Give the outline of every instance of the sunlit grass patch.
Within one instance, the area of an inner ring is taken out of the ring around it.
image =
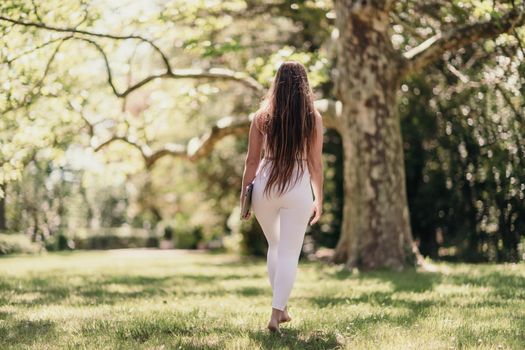
[[[293,322],[282,325],[283,337],[270,336],[265,328],[271,309],[271,292],[264,259],[241,258],[231,254],[209,254],[198,252],[141,250],[58,253],[37,257],[27,256],[0,258],[0,348],[103,348],[244,349],[248,348],[345,349],[461,349],[521,349],[525,343],[525,265],[500,265],[436,264],[436,272],[420,272],[409,270],[399,273],[384,271],[351,273],[339,267],[304,261],[300,263],[296,283],[289,303]]]

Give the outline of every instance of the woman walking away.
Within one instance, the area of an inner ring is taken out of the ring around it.
[[[323,165],[322,161],[323,131],[322,115],[314,108],[313,95],[304,66],[300,63],[291,61],[282,63],[266,96],[251,122],[249,133],[249,142],[242,183],[241,202],[247,185],[253,181],[252,210],[263,231],[268,243],[267,262],[267,270],[273,293],[271,318],[267,326],[270,331],[280,333],[279,324],[291,320],[287,307],[287,303],[296,277],[299,258],[307,225],[313,225],[318,221],[322,211],[323,197]],[[243,219],[248,219],[251,215],[249,211]],[[261,150],[264,156],[261,160]]]

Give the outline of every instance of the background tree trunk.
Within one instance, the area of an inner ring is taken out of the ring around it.
[[[335,251],[334,262],[346,263],[348,267],[359,267],[365,269],[385,267],[399,269],[414,263],[417,253],[414,249],[410,224],[405,184],[404,161],[401,132],[396,106],[396,93],[400,79],[399,69],[403,59],[392,47],[387,31],[389,24],[388,10],[377,6],[365,5],[357,1],[336,1],[336,25],[339,32],[336,81],[336,95],[343,105],[341,129],[344,153],[344,185],[345,199],[341,237]]]
[[[0,185],[1,189],[3,193],[3,197],[1,198],[0,199],[0,230],[7,230],[6,213],[5,198],[6,200],[6,191],[7,187],[5,183]]]

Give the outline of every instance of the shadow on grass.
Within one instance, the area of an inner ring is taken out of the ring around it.
[[[516,274],[494,271],[490,266],[481,268],[481,273],[473,274],[466,272],[452,272],[447,274],[439,272],[418,272],[414,269],[398,272],[387,270],[380,270],[355,274],[347,270],[342,270],[328,275],[327,279],[344,280],[367,281],[376,280],[389,283],[392,287],[390,291],[377,291],[347,296],[317,296],[308,298],[309,301],[321,308],[332,307],[337,307],[362,303],[381,307],[381,311],[365,316],[359,316],[348,320],[354,329],[360,330],[381,323],[386,323],[401,326],[410,326],[428,315],[432,307],[446,306],[451,299],[434,297],[429,299],[427,292],[432,292],[436,286],[442,283],[454,285],[461,287],[467,286],[486,287],[489,291],[480,299],[475,300],[470,304],[461,306],[474,308],[485,307],[506,307],[517,299],[525,299],[525,277]],[[395,294],[399,292],[408,292],[411,296],[405,298]],[[389,313],[389,308],[398,309],[401,313]]]
[[[249,267],[264,265],[266,264],[266,258],[258,256],[247,256],[243,255],[237,257],[232,260],[225,261],[211,262],[194,262],[193,265],[198,266],[219,266],[224,267],[245,269]]]
[[[432,290],[434,286],[442,281],[443,275],[437,272],[418,272],[414,269],[409,269],[399,272],[388,270],[379,270],[367,272],[362,272],[356,275],[347,270],[343,270],[336,272],[332,275],[334,279],[343,280],[350,278],[360,280],[378,279],[382,281],[391,283],[394,287],[394,291],[421,292]]]
[[[328,307],[337,307],[343,305],[353,305],[361,303],[375,306],[379,306],[385,310],[363,316],[360,315],[352,319],[348,320],[353,329],[365,329],[372,325],[380,323],[386,323],[401,326],[408,326],[416,323],[418,319],[428,316],[430,307],[445,304],[441,301],[426,300],[418,301],[407,299],[394,298],[393,293],[389,292],[374,292],[372,293],[364,293],[359,296],[341,297],[332,297],[326,296],[309,298],[309,301],[315,304],[321,308]],[[400,314],[390,314],[391,308],[395,308],[408,311]]]
[[[342,345],[338,340],[336,334],[333,332],[319,331],[309,332],[305,332],[297,329],[281,327],[281,335],[271,333],[267,330],[262,330],[248,331],[248,336],[258,344],[261,348],[266,349],[288,348],[297,349],[337,349],[342,347]]]
[[[295,328],[281,327],[282,335],[272,334],[266,328],[254,329],[243,329],[217,318],[209,318],[201,309],[185,313],[176,313],[158,318],[135,318],[117,324],[102,320],[85,322],[81,329],[82,336],[86,338],[95,337],[105,332],[110,328],[114,330],[114,335],[118,340],[134,346],[138,344],[145,343],[153,339],[165,339],[170,348],[179,346],[184,349],[223,349],[228,348],[227,343],[234,338],[242,338],[247,336],[261,348],[268,349],[290,348],[295,349],[334,349],[339,348],[341,344],[337,341],[336,333],[323,331],[301,331]]]
[[[400,298],[395,295],[399,292],[406,292],[417,295],[431,291],[442,281],[443,277],[442,273],[426,272],[418,272],[414,269],[400,272],[388,270],[379,270],[355,274],[347,270],[341,270],[329,275],[329,277],[338,280],[352,279],[360,283],[366,281],[377,281],[386,282],[392,286],[391,291],[376,291],[357,295],[341,296],[316,296],[307,299],[321,308],[332,307],[339,307],[343,305],[353,305],[362,303],[373,306],[379,306],[383,311],[356,317],[348,320],[353,329],[361,330],[379,323],[385,323],[406,326],[414,324],[420,319],[428,315],[430,307],[441,305],[445,302],[438,300],[414,300],[410,298]],[[399,309],[402,313],[392,314],[391,309]]]
[[[8,318],[4,326],[0,327],[0,345],[4,344],[6,346],[15,344],[18,345],[30,345],[36,342],[42,341],[42,338],[46,338],[54,335],[56,331],[56,327],[55,323],[49,320],[13,320]]]
[[[198,274],[179,274],[157,277],[138,275],[114,275],[76,276],[74,284],[68,277],[54,276],[42,276],[7,280],[0,277],[0,301],[4,304],[31,307],[38,305],[60,304],[81,305],[107,304],[112,305],[129,300],[145,298],[178,296],[177,297],[192,296],[222,296],[233,294],[242,297],[248,297],[262,295],[269,292],[269,288],[264,288],[257,285],[245,285],[227,289],[218,286],[217,282],[227,280],[239,280],[257,278],[261,278],[260,273],[246,274],[210,275]],[[16,290],[16,294],[10,291]]]
[[[525,276],[521,276],[514,274],[505,273],[498,271],[491,271],[493,272],[483,273],[479,275],[474,275],[465,273],[450,275],[449,280],[453,283],[459,285],[464,285],[466,284],[479,287],[488,287],[491,289],[490,294],[492,296],[507,300],[517,298],[525,298]]]

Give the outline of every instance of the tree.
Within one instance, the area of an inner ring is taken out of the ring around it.
[[[336,130],[341,136],[344,150],[344,182],[345,200],[341,235],[334,257],[335,262],[367,269],[386,267],[400,269],[414,262],[419,256],[412,239],[406,195],[402,140],[396,105],[396,93],[403,78],[437,60],[446,52],[455,50],[486,38],[492,38],[509,31],[524,23],[524,11],[510,4],[494,6],[492,20],[471,22],[461,25],[435,25],[435,34],[430,37],[423,37],[419,44],[404,52],[394,48],[389,32],[399,9],[407,4],[413,7],[418,6],[424,12],[446,3],[438,0],[420,5],[416,1],[398,2],[391,0],[336,0],[335,4],[337,55],[334,72],[336,102],[325,98],[315,102],[323,117],[325,127]],[[142,35],[121,35],[101,32],[69,26],[51,25],[39,20],[13,18],[1,15],[0,21],[14,26],[62,34],[55,42],[70,40],[84,43],[92,48],[102,57],[106,73],[106,83],[117,98],[125,100],[129,95],[161,79],[187,79],[226,80],[241,84],[260,96],[263,86],[249,74],[225,69],[208,68],[195,70],[175,69],[170,62],[170,55],[155,42]],[[170,143],[156,149],[124,132],[117,132],[103,141],[93,141],[96,151],[116,142],[125,142],[139,151],[148,170],[162,157],[172,156],[194,161],[209,154],[218,141],[228,135],[245,135],[252,116],[228,116],[220,120],[204,136],[195,137],[187,143]],[[99,42],[103,40],[134,41],[150,47],[162,69],[148,75],[122,89],[116,84],[106,47]],[[257,2],[247,1],[251,6],[248,13],[265,13],[275,5],[258,6]],[[94,137],[94,124],[84,117],[90,133]],[[433,22],[439,22],[439,16],[431,15]],[[283,1],[287,8],[295,4]],[[309,31],[305,37],[311,37],[313,33]]]
[[[512,6],[505,14],[491,20],[468,24],[437,33],[410,50],[402,53],[394,49],[389,33],[391,16],[397,2],[389,0],[336,0],[335,4],[338,39],[338,54],[335,86],[337,98],[342,102],[343,108],[340,125],[345,156],[344,170],[345,200],[341,239],[337,245],[334,260],[350,267],[358,266],[367,269],[383,267],[400,269],[414,262],[419,254],[413,243],[406,194],[404,159],[401,133],[396,104],[396,93],[404,76],[422,69],[448,51],[453,51],[477,41],[495,37],[525,23],[525,11]]]
[[[162,208],[162,199],[154,193],[161,187],[152,185],[170,162],[158,162],[168,156],[192,162],[211,163],[208,156],[223,137],[244,135],[251,121],[247,111],[253,110],[265,87],[277,60],[280,56],[296,56],[313,67],[310,77],[316,87],[317,75],[328,76],[323,70],[326,62],[317,52],[311,55],[300,52],[295,55],[295,45],[315,48],[324,41],[320,29],[327,21],[317,21],[315,28],[307,25],[308,30],[296,32],[295,21],[278,19],[281,27],[287,26],[291,36],[284,36],[283,32],[252,36],[243,23],[254,23],[249,14],[259,15],[256,26],[269,24],[264,18],[270,11],[283,17],[292,16],[308,18],[311,22],[327,11],[320,7],[303,7],[300,11],[290,8],[291,0],[280,4],[258,4],[252,1],[232,0],[218,6],[174,0],[158,6],[143,3],[142,8],[160,10],[149,17],[146,25],[134,15],[113,15],[110,5],[81,1],[63,6],[53,15],[50,11],[58,1],[39,4],[13,0],[0,5],[0,28],[6,35],[2,44],[2,67],[10,79],[2,87],[12,87],[13,92],[0,91],[0,109],[12,122],[9,132],[0,135],[11,146],[1,157],[11,165],[14,151],[22,149],[37,149],[39,154],[51,154],[47,150],[50,145],[36,142],[16,121],[23,120],[28,124],[48,118],[60,125],[61,119],[71,126],[65,134],[75,136],[72,146],[87,145],[98,153],[98,159],[111,157],[119,163],[119,154],[129,162],[142,159],[145,168],[127,173],[137,186],[128,213],[137,226],[143,218],[142,209],[147,212],[146,220],[158,221],[162,215],[183,208],[176,205]],[[222,106],[233,106],[233,112],[217,112],[217,104],[199,110],[192,105],[208,95],[200,92],[184,107],[184,95],[178,94],[181,85],[186,90],[216,90],[220,86]],[[137,113],[137,100],[145,100],[153,93],[159,95],[160,90],[174,108],[161,116],[147,107]],[[236,31],[241,30],[242,36],[234,33],[218,34],[225,14],[235,18]],[[171,127],[179,123],[198,125],[196,121],[208,119],[211,131]],[[44,104],[56,104],[61,113],[41,113],[46,109],[35,105],[40,101]],[[9,170],[13,175],[6,180],[14,181],[27,163],[22,161]],[[159,133],[153,125],[163,121],[171,124]],[[55,135],[55,125],[49,129],[50,139],[63,139],[63,134]],[[230,199],[234,186],[230,185],[223,198]],[[262,51],[258,46],[259,41],[270,44]],[[176,196],[181,197],[191,189],[184,188]],[[120,57],[114,53],[122,49],[126,54]],[[243,73],[224,66],[246,69]],[[17,158],[30,159],[20,151]],[[234,204],[230,200],[224,208],[232,208]],[[269,58],[262,63],[258,54]],[[320,101],[321,106],[329,106],[328,101]],[[227,64],[222,55],[231,57]],[[202,25],[194,27],[196,18]],[[245,12],[239,5],[249,6]],[[61,86],[60,91],[48,87]],[[129,145],[129,153],[121,151]],[[123,73],[123,66],[132,67]],[[227,115],[220,119],[214,114]],[[146,118],[155,114],[155,120]],[[231,149],[236,156],[240,151]],[[23,139],[28,143],[14,142]],[[11,135],[22,134],[24,138]],[[231,159],[232,164],[241,163]]]

